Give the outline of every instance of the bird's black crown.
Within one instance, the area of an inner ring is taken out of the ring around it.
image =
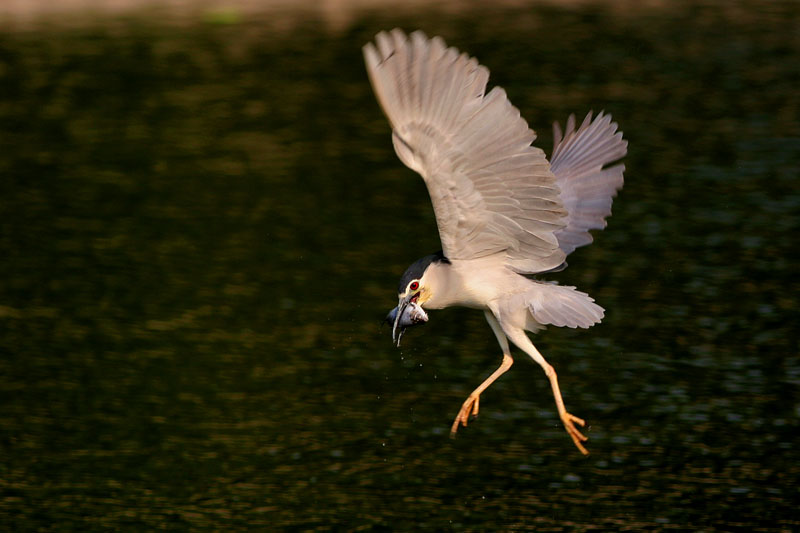
[[[412,280],[421,278],[428,267],[431,263],[443,263],[450,264],[450,262],[444,255],[442,251],[439,251],[435,253],[419,259],[410,265],[401,278],[399,283],[398,292],[400,294],[404,292],[407,286]]]

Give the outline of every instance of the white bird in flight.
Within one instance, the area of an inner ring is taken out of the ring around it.
[[[590,296],[573,288],[528,277],[566,268],[565,257],[578,247],[593,242],[589,230],[605,228],[614,195],[623,186],[623,164],[608,166],[626,155],[627,144],[609,115],[589,113],[577,129],[574,116],[569,116],[564,132],[554,123],[554,149],[549,163],[543,151],[531,145],[536,136],[499,86],[486,93],[489,71],[474,59],[447,46],[440,37],[428,38],[419,30],[408,36],[397,29],[379,33],[363,50],[369,77],[379,102],[391,125],[394,148],[401,161],[422,176],[431,198],[443,250],[414,262],[400,279],[398,305],[388,316],[397,346],[405,328],[428,321],[426,310],[458,306],[482,309],[504,355],[500,367],[467,397],[453,423],[451,434],[479,413],[479,396],[513,364],[509,340],[539,364],[548,376],[561,420],[576,446],[584,454],[589,454],[582,443],[588,439],[576,428],[586,423],[566,410],[555,370],[534,346],[525,331],[536,332],[548,325],[587,328],[601,321],[605,312]]]

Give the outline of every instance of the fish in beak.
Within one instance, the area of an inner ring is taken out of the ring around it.
[[[392,324],[392,335],[393,341],[399,348],[401,339],[406,329],[412,326],[423,324],[428,321],[428,315],[416,301],[419,293],[412,294],[407,297],[401,297],[399,301],[398,306],[390,311],[385,320],[387,323]]]

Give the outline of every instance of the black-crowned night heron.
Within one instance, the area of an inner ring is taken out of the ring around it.
[[[389,314],[394,342],[398,344],[405,328],[428,321],[425,310],[461,306],[482,310],[504,353],[500,367],[469,395],[452,424],[451,434],[479,413],[479,396],[513,364],[508,339],[537,362],[548,376],[561,420],[580,452],[588,453],[582,442],[588,440],[574,425],[584,426],[584,421],[566,411],[555,371],[524,333],[539,331],[547,325],[587,328],[601,321],[605,312],[590,296],[571,287],[532,279],[528,276],[563,270],[566,256],[580,246],[593,242],[589,229],[603,229],[616,191],[622,187],[624,165],[607,166],[625,156],[627,144],[609,115],[588,116],[578,128],[570,115],[564,132],[554,123],[554,150],[549,164],[543,151],[530,145],[536,136],[499,86],[485,93],[489,72],[473,58],[447,47],[441,38],[429,39],[419,31],[408,36],[398,29],[378,34],[363,50],[371,84],[391,125],[393,145],[401,161],[422,176],[430,193],[443,251],[415,261],[400,279],[398,306]]]

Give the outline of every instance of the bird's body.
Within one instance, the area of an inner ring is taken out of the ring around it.
[[[532,344],[524,331],[536,332],[548,325],[588,328],[602,319],[604,311],[586,294],[569,287],[532,279],[527,276],[564,269],[566,256],[576,248],[592,241],[589,229],[603,229],[616,191],[622,186],[623,165],[606,166],[625,155],[627,144],[608,115],[588,116],[578,129],[570,116],[564,134],[556,124],[554,155],[549,163],[541,150],[530,145],[536,136],[499,87],[485,93],[488,71],[473,59],[418,31],[408,37],[399,30],[376,35],[376,47],[370,43],[363,48],[372,86],[392,126],[394,148],[402,161],[422,176],[430,194],[442,244],[442,252],[419,259],[403,274],[398,290],[399,304],[387,318],[394,324],[393,335],[398,344],[405,327],[428,320],[423,310],[460,306],[482,310],[503,351],[503,363],[465,401],[452,426],[452,434],[473,415],[478,415],[479,395],[512,365],[509,340],[541,365],[550,380],[560,416],[577,447],[585,454],[584,437],[574,426],[584,421],[565,411],[555,371]]]
[[[454,260],[447,263],[433,263],[424,276],[432,280],[428,285],[435,287],[418,299],[420,304],[429,309],[441,309],[456,306],[492,311],[495,316],[506,318],[503,322],[533,332],[543,329],[546,324],[573,327],[589,327],[603,319],[603,310],[589,296],[570,287],[531,279],[523,276],[506,267],[498,255],[472,260]]]
[[[513,284],[519,281],[525,282],[524,278],[506,269],[497,255],[470,260],[452,260],[448,263],[433,263],[425,274],[433,279],[429,286],[436,287],[426,294],[421,304],[430,309],[442,309],[454,306],[459,306],[477,309],[484,309],[491,303],[507,295]],[[522,286],[513,290],[520,290]]]

